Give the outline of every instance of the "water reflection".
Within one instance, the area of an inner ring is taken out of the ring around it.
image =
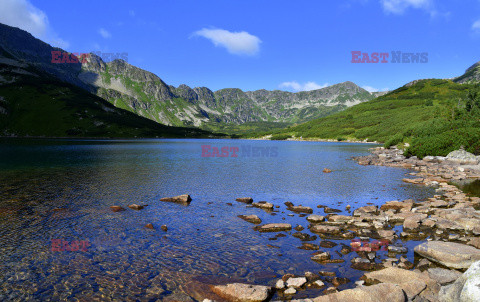
[[[199,299],[205,296],[206,284],[227,280],[273,285],[275,279],[286,273],[302,274],[306,271],[330,270],[354,280],[361,276],[362,272],[350,269],[350,261],[357,253],[344,255],[345,263],[322,265],[310,260],[311,251],[298,249],[302,241],[291,236],[281,237],[253,231],[251,224],[236,217],[242,214],[256,214],[265,222],[285,222],[307,226],[305,218],[287,211],[282,203],[289,201],[314,208],[315,213],[324,214],[316,205],[325,205],[343,210],[348,203],[355,209],[368,203],[379,204],[389,200],[422,199],[433,194],[428,189],[400,183],[406,170],[382,167],[359,166],[348,159],[366,153],[370,145],[336,143],[248,141],[244,140],[135,140],[131,141],[41,140],[29,141],[19,140],[0,143],[0,286],[0,300],[11,299],[121,300],[143,298],[147,300],[166,297],[187,300],[186,295]],[[277,147],[278,156],[206,158],[201,156],[201,146],[205,144],[220,147],[238,146]],[[92,244],[86,252],[52,251],[52,239],[87,241]],[[235,202],[235,198],[246,196],[271,202],[281,207],[275,212],[270,213]],[[186,193],[192,195],[193,200],[190,206],[159,202],[159,198]],[[149,205],[141,211],[130,210],[114,213],[108,208],[113,205],[127,206],[132,203]],[[328,250],[333,254],[350,241],[338,240],[339,245]],[[335,171],[328,174],[321,172],[325,166]],[[162,224],[169,225],[166,233],[159,228]],[[145,228],[146,223],[153,223],[155,230]]]

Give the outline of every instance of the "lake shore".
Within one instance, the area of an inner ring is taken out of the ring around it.
[[[385,202],[380,208],[376,206],[364,206],[355,210],[351,216],[332,214],[326,215],[325,220],[317,215],[312,215],[306,218],[311,222],[309,229],[323,239],[334,236],[347,238],[345,230],[354,230],[360,238],[376,238],[382,242],[392,243],[398,239],[405,241],[424,241],[414,247],[415,259],[413,264],[400,254],[406,255],[408,248],[388,243],[389,258],[383,259],[381,263],[375,262],[375,251],[378,251],[379,245],[351,244],[351,249],[345,248],[347,254],[355,250],[359,257],[352,260],[352,267],[366,272],[356,283],[356,288],[338,291],[336,284],[341,284],[342,278],[335,277],[322,279],[309,272],[302,276],[285,276],[276,283],[277,294],[281,297],[290,298],[303,286],[326,286],[322,296],[307,301],[353,301],[374,300],[383,301],[386,294],[395,301],[459,301],[461,292],[476,291],[466,281],[472,273],[480,267],[480,211],[480,197],[469,196],[450,182],[456,181],[480,179],[480,164],[460,158],[427,157],[421,160],[415,157],[405,158],[401,149],[371,148],[371,154],[352,158],[359,164],[394,167],[414,170],[403,180],[406,184],[436,187],[436,194],[425,201],[406,200]],[[328,252],[318,252],[312,259],[316,257],[325,263],[332,260]],[[227,290],[215,292],[224,298],[231,299]],[[401,225],[402,230],[399,235],[389,225]],[[270,289],[266,287],[257,287],[258,292],[263,290],[266,298]],[[233,289],[243,291],[234,285],[229,285]],[[334,285],[327,288],[324,281]],[[299,282],[300,286],[295,286],[294,282]],[[465,275],[461,274],[470,267]]]

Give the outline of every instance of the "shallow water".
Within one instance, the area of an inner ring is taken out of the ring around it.
[[[287,201],[312,207],[315,214],[325,215],[317,205],[324,205],[344,210],[349,203],[353,210],[368,203],[381,204],[387,201],[411,198],[420,200],[432,195],[432,191],[424,187],[403,184],[401,180],[408,171],[395,168],[357,165],[350,157],[366,154],[372,145],[340,143],[230,140],[172,140],[0,140],[0,278],[0,300],[115,300],[153,300],[159,298],[187,300],[187,295],[199,300],[205,291],[205,284],[233,281],[272,285],[285,273],[303,274],[307,271],[317,272],[323,270],[334,271],[339,276],[357,280],[364,273],[350,268],[350,260],[358,255],[354,252],[344,256],[336,253],[342,245],[328,249],[334,258],[344,258],[346,263],[323,265],[310,260],[312,251],[298,249],[302,241],[291,236],[293,232],[283,232],[288,236],[271,240],[275,234],[254,232],[253,225],[238,218],[241,214],[257,214],[265,223],[282,222],[308,227],[305,217],[287,211],[283,203]],[[202,157],[202,145],[239,148],[238,157]],[[281,207],[271,213],[236,202],[234,198],[251,196],[256,201],[265,200]],[[89,244],[85,251],[52,251],[52,239],[69,242],[80,241]],[[162,197],[189,194],[193,200],[189,206],[158,201]],[[127,206],[132,203],[149,205],[140,211],[129,210],[115,213],[108,208],[113,205]],[[246,156],[243,148],[257,148],[258,154]],[[321,292],[307,291],[295,297],[314,296]],[[145,228],[146,223],[153,223],[155,230]],[[169,226],[166,233],[159,228],[162,224]],[[324,168],[333,169],[333,173],[321,173]],[[352,287],[351,282],[340,288]],[[350,241],[336,240],[348,245]],[[413,260],[413,253],[409,252],[408,257]]]

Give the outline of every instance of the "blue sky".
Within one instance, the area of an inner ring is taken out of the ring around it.
[[[348,80],[372,90],[394,89],[418,78],[450,78],[462,74],[467,67],[480,60],[480,0],[443,1],[437,0],[309,0],[292,1],[274,0],[204,0],[116,1],[84,0],[75,4],[55,1],[0,0],[0,22],[25,29],[43,40],[72,52],[128,53],[128,62],[154,73],[171,85],[206,86],[213,90],[236,87],[243,90],[278,89],[293,91],[314,89]],[[428,63],[351,64],[352,51],[361,51],[366,53],[400,51],[408,53],[428,53]]]

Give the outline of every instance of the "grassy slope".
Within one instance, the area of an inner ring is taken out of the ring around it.
[[[39,77],[23,76],[19,79],[16,74],[18,80],[14,83],[0,86],[0,96],[5,100],[0,102],[0,106],[7,110],[7,114],[0,114],[0,135],[35,136],[62,137],[185,137],[203,137],[210,136],[209,132],[197,129],[173,127],[165,126],[115,107],[106,101],[100,98],[72,85],[61,82],[46,76]],[[4,72],[2,76],[8,76]]]
[[[371,101],[359,104],[339,113],[283,130],[275,131],[274,134],[292,135],[296,137],[332,139],[356,139],[394,143],[408,142],[414,144],[410,150],[412,155],[423,156],[427,154],[436,155],[442,155],[462,144],[477,154],[480,150],[469,137],[477,138],[477,132],[480,125],[478,121],[466,116],[462,118],[455,117],[455,108],[459,100],[464,99],[467,91],[474,86],[466,84],[457,84],[447,80],[422,80],[409,87],[402,87],[388,94]],[[441,139],[449,142],[439,147],[435,145]],[[431,145],[425,150],[419,149],[425,149],[427,145]],[[455,136],[455,140],[449,138]]]

